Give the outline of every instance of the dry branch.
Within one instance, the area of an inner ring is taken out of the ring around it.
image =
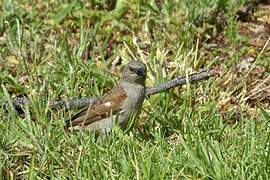
[[[203,80],[205,80],[216,75],[216,73],[212,70],[204,70],[200,72],[192,74],[187,77],[179,77],[156,86],[147,88],[146,92],[146,96],[148,97],[155,94],[166,91],[177,86],[180,86],[189,83],[194,83]],[[48,105],[50,109],[54,110],[63,109],[67,109],[65,110],[72,109],[81,108],[89,105],[93,103],[98,98],[94,97],[88,97],[90,98],[76,99],[67,100],[53,101],[49,101]],[[21,96],[22,97],[17,97],[13,98],[13,104],[14,108],[20,116],[21,115],[22,115],[24,111],[23,110],[23,106],[29,104],[29,99],[28,101],[27,97]]]

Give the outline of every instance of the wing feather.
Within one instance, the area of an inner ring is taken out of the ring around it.
[[[111,90],[111,91],[101,98],[99,99],[93,104],[81,110],[81,111],[71,118],[71,120],[66,123],[67,127],[73,126],[81,126],[88,125],[95,122],[118,113],[123,103],[127,96],[123,88],[119,85],[115,87]]]

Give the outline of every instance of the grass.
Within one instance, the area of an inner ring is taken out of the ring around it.
[[[203,0],[191,2],[187,0],[179,1],[110,1],[100,0],[67,2],[62,0],[42,2],[14,1],[3,0],[0,6],[0,97],[7,100],[14,95],[27,94],[31,100],[30,108],[26,108],[27,114],[25,118],[19,118],[9,106],[0,105],[0,170],[3,179],[175,179],[270,179],[270,117],[268,109],[260,104],[254,107],[246,101],[237,101],[237,98],[244,100],[250,84],[246,74],[233,81],[229,81],[234,74],[232,70],[249,47],[245,45],[238,51],[233,51],[231,47],[216,51],[207,52],[203,45],[214,39],[216,35],[223,35],[233,48],[246,41],[238,33],[238,23],[234,17],[238,9],[245,1]],[[138,59],[146,63],[148,67],[147,85],[152,86],[180,75],[184,76],[194,71],[219,65],[225,67],[223,76],[172,90],[156,95],[145,101],[142,114],[131,131],[125,132],[115,127],[113,134],[104,140],[86,132],[69,133],[64,131],[64,119],[75,112],[52,112],[46,106],[46,100],[93,96],[100,96],[109,90],[116,83],[120,76],[121,66],[131,59]],[[267,50],[262,52],[255,64],[269,70]],[[217,57],[225,51],[232,51],[226,62],[219,62]],[[223,13],[223,24],[216,23],[214,18]],[[262,78],[267,79],[268,75],[264,73]],[[238,116],[239,107],[242,113]]]

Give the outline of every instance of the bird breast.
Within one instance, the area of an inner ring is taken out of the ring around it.
[[[126,82],[122,82],[121,85],[126,93],[127,95],[127,97],[122,106],[122,110],[121,114],[124,116],[122,120],[126,120],[130,115],[131,113],[133,114],[137,114],[141,109],[145,96],[145,87],[141,85]]]

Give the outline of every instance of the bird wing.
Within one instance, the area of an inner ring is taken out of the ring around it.
[[[115,114],[120,110],[123,103],[127,96],[126,93],[123,88],[119,85],[115,87],[114,87],[111,91],[101,98],[99,99],[93,104],[83,109],[73,117],[72,117],[71,121],[68,121],[67,124],[68,127],[73,126],[81,126],[88,125],[95,122]]]

